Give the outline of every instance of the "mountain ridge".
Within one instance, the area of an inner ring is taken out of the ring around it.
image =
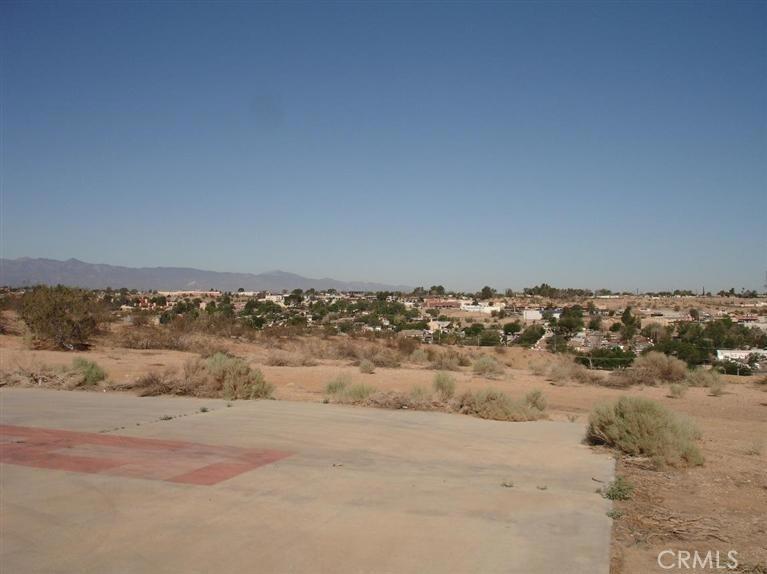
[[[342,291],[412,291],[410,286],[362,281],[343,281],[326,277],[318,279],[306,277],[288,271],[274,270],[261,273],[245,273],[212,271],[186,267],[161,266],[155,267],[130,267],[99,263],[91,263],[72,258],[65,260],[42,258],[21,257],[14,259],[0,259],[0,286],[19,287],[41,284],[53,285],[57,284],[94,289],[127,287],[143,290],[183,290],[188,289],[234,291],[240,288],[251,291],[276,291],[313,288],[318,290],[335,289]]]

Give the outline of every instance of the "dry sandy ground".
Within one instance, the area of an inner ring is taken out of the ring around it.
[[[667,548],[682,550],[736,550],[741,563],[767,565],[767,476],[765,464],[767,445],[767,392],[744,378],[732,379],[721,397],[710,397],[705,389],[693,388],[682,398],[674,399],[667,396],[667,388],[636,388],[626,391],[573,383],[554,385],[527,369],[529,362],[545,355],[511,348],[499,359],[522,368],[509,369],[501,379],[493,380],[475,376],[466,368],[456,374],[458,391],[492,386],[518,398],[534,388],[544,391],[549,407],[549,418],[556,420],[576,419],[584,423],[593,404],[629,393],[653,399],[695,418],[703,432],[702,449],[707,463],[701,468],[660,472],[646,469],[641,461],[620,461],[618,470],[637,486],[633,500],[616,504],[625,514],[615,521],[612,570],[616,573],[638,573],[662,571],[656,563],[658,552]],[[349,372],[356,381],[363,381],[382,390],[408,391],[416,385],[430,387],[435,372],[419,365],[406,365],[397,369],[378,368],[374,374],[364,375],[346,361],[321,360],[318,365],[309,367],[276,367],[263,365],[269,351],[255,345],[230,342],[231,351],[262,369],[268,381],[276,386],[275,396],[279,399],[322,401],[324,384],[340,372]],[[115,382],[128,382],[149,371],[180,367],[195,354],[175,351],[122,349],[99,344],[83,355],[101,365]],[[20,337],[0,336],[0,369],[7,371],[34,364],[68,365],[78,353],[28,350]]]

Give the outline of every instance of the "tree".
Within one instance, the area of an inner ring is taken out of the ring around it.
[[[600,330],[601,328],[602,320],[601,316],[593,316],[589,319],[588,328],[591,330]]]
[[[484,286],[481,290],[479,296],[482,299],[490,299],[494,297],[496,293],[495,289],[492,288],[488,286]]]
[[[583,328],[583,313],[582,309],[578,304],[571,307],[565,307],[562,312],[556,326],[556,330],[557,334],[562,336],[567,339],[570,338]]]
[[[68,288],[60,285],[55,287],[40,286],[26,292],[22,297],[20,315],[37,339],[47,341],[60,348],[69,349],[85,348],[88,341],[97,331],[99,324],[107,320],[108,316],[104,307],[90,292],[80,289]]]
[[[517,342],[521,345],[528,347],[532,347],[543,336],[545,331],[543,327],[539,325],[530,325],[521,334]]]
[[[513,322],[507,323],[503,326],[503,330],[506,335],[514,335],[522,330],[522,325],[518,320]]]

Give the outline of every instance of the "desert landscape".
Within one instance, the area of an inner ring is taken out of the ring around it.
[[[240,362],[245,370],[257,372],[264,389],[258,396],[230,395],[228,404],[249,398],[345,405],[341,408],[442,412],[441,416],[506,420],[509,425],[527,425],[531,420],[559,422],[576,427],[584,445],[589,443],[588,432],[596,407],[630,397],[643,399],[691,419],[699,432],[694,441],[700,459],[670,454],[667,461],[651,455],[621,451],[621,446],[593,444],[590,448],[615,458],[615,479],[607,484],[594,481],[593,490],[612,500],[612,534],[610,571],[614,573],[645,572],[658,567],[658,554],[664,550],[737,552],[739,572],[760,572],[767,555],[765,546],[767,497],[764,442],[767,435],[767,380],[762,372],[746,376],[718,374],[711,370],[689,369],[681,362],[641,367],[650,371],[639,373],[639,359],[625,370],[591,370],[576,362],[572,353],[554,353],[547,349],[514,344],[490,346],[426,344],[419,338],[372,332],[324,334],[311,330],[268,329],[235,335],[214,334],[199,323],[151,325],[145,311],[115,312],[128,319],[104,322],[85,350],[59,350],[34,337],[13,308],[3,311],[4,333],[0,338],[3,389],[24,388],[95,394],[112,393],[145,396],[195,396],[227,399],[227,395],[198,374],[218,360]],[[711,317],[724,311],[740,313],[739,301],[695,299],[695,306]],[[606,306],[620,310],[627,300],[610,300]],[[617,380],[633,372],[636,380]],[[6,295],[6,300],[20,297],[18,293]],[[468,326],[480,318],[468,317]],[[516,311],[504,320],[513,322]]]

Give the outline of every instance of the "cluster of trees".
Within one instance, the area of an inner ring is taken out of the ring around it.
[[[642,328],[642,334],[654,342],[656,350],[666,354],[675,356],[691,365],[697,365],[708,362],[713,361],[716,349],[734,349],[752,347],[767,348],[767,333],[759,329],[750,328],[738,323],[734,323],[730,318],[723,318],[705,323],[680,323],[675,326],[663,326],[656,323],[651,323]]]
[[[537,296],[552,299],[562,299],[582,297],[604,296],[611,295],[614,293],[609,289],[599,289],[595,291],[589,289],[571,288],[558,288],[551,286],[546,283],[541,284],[533,287],[524,288],[523,293],[530,296]]]

